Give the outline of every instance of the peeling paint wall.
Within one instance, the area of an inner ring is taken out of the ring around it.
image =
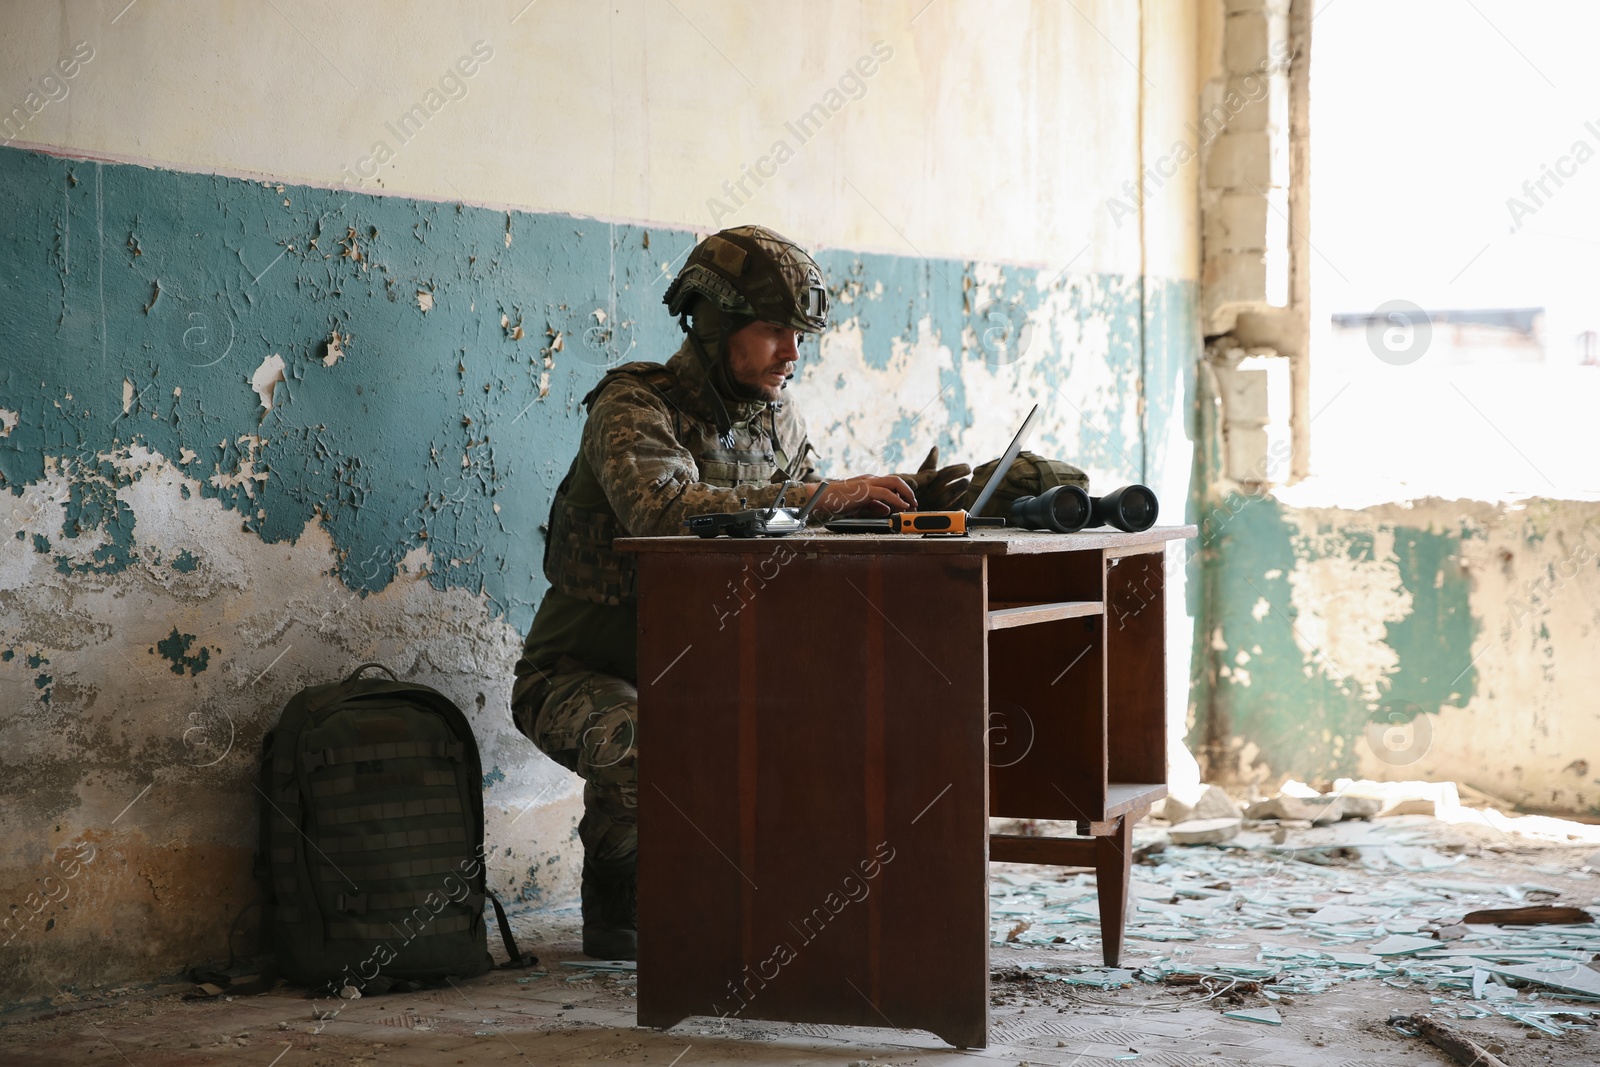
[[[1217,503],[1202,531],[1215,550],[1209,631],[1214,690],[1213,720],[1199,722],[1192,739],[1218,773],[1271,784],[1287,776],[1316,780],[1343,776],[1460,781],[1530,809],[1600,816],[1600,661],[1594,654],[1600,622],[1600,504],[1536,500],[1513,506],[1434,499],[1355,510],[1292,507],[1266,496],[1237,496]]]
[[[1180,518],[1192,468],[1188,415],[1197,355],[1194,178],[1188,171],[1152,190],[1142,215],[1118,222],[1103,201],[1140,170],[1137,136],[1167,140],[1193,115],[1193,16],[1185,4],[1007,5],[984,21],[897,5],[840,5],[801,36],[783,88],[737,86],[684,16],[751,56],[789,17],[740,5],[640,6],[637,24],[590,5],[543,3],[517,21],[497,7],[440,20],[223,2],[206,9],[146,0],[130,10],[54,7],[0,32],[0,90],[25,103],[30,69],[84,34],[99,36],[66,95],[30,117],[21,139],[51,152],[0,146],[0,300],[0,811],[0,896],[12,909],[0,946],[0,991],[12,1002],[78,983],[145,980],[228,955],[229,929],[253,899],[255,751],[290,694],[374,659],[449,693],[471,718],[483,753],[492,887],[534,904],[569,900],[576,891],[577,780],[537,753],[509,724],[510,667],[543,589],[541,524],[582,427],[581,396],[617,361],[666,358],[679,339],[659,297],[699,231],[704,200],[790,116],[824,93],[881,31],[897,50],[804,152],[725,223],[764,220],[817,247],[838,305],[837,326],[807,353],[794,385],[830,473],[909,468],[936,442],[947,457],[977,462],[998,452],[1032,402],[1047,413],[1034,445],[1084,465],[1099,485],[1144,478]],[[496,51],[375,181],[337,180],[368,119],[390,114],[491,28]],[[333,73],[314,86],[275,76],[272,110],[230,85],[269,64],[340,63],[372,87],[344,112],[328,103]],[[146,60],[180,21],[194,55],[152,81]],[[1174,611],[1175,705],[1185,705],[1189,619]],[[294,20],[318,21],[328,56],[308,58]],[[389,68],[329,43],[372,38]],[[600,66],[575,41],[610,42]]]

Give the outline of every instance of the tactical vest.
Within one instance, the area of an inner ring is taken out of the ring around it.
[[[754,419],[732,426],[730,443],[720,440],[715,422],[699,413],[676,373],[666,365],[639,361],[613,368],[582,400],[589,412],[602,391],[618,379],[632,379],[647,385],[666,400],[673,419],[675,438],[694,456],[700,481],[723,489],[745,484],[769,485],[788,466],[790,455],[779,447],[774,406],[768,403]],[[581,509],[567,503],[566,496],[582,460],[581,451],[557,490],[551,507],[543,563],[545,576],[555,590],[575,598],[603,605],[633,604],[637,596],[636,563],[631,555],[615,551],[612,541],[630,535],[612,511]],[[804,443],[793,454],[803,458]]]

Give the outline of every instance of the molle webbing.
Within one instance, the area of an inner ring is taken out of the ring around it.
[[[337,869],[327,863],[317,863],[319,881],[348,883],[352,881],[359,886],[370,880],[386,880],[425,877],[450,874],[459,871],[464,861],[469,862],[471,858],[458,854],[439,858],[396,861],[371,864],[340,864]]]
[[[564,493],[558,492],[550,513],[545,572],[547,578],[558,592],[583,600],[608,605],[632,603],[637,597],[637,576],[635,561],[612,548],[612,541],[627,534],[612,513],[578,509],[566,503]]]
[[[461,897],[452,897],[436,888],[401,892],[379,893],[339,893],[334,896],[334,910],[343,914],[361,915],[371,911],[402,910],[421,906],[432,908],[436,905],[457,904],[467,907],[472,913],[480,913],[486,902],[485,895],[469,893]]]
[[[364,793],[387,789],[401,789],[439,787],[453,787],[457,779],[454,773],[447,771],[422,770],[418,771],[386,771],[378,773],[349,773],[338,776],[321,777],[311,785],[313,797],[321,797],[358,792]]]
[[[322,836],[318,842],[318,847],[327,854],[331,854],[417,848],[443,844],[454,844],[466,841],[466,831],[461,825],[363,835]]]
[[[462,809],[459,797],[451,796],[415,800],[356,804],[343,807],[327,807],[323,809],[320,822],[325,825],[338,825],[347,823],[385,819],[406,819],[429,815],[448,814],[459,814]]]
[[[447,917],[441,916],[418,922],[415,927],[405,925],[413,921],[412,916],[404,916],[397,920],[380,922],[328,921],[327,926],[328,937],[378,941],[404,941],[414,937],[442,936],[471,930],[475,919],[467,915],[455,915]]]
[[[461,760],[464,752],[462,743],[430,742],[390,742],[301,752],[300,757],[304,771],[311,772],[326,766],[378,761],[392,759],[423,758]]]

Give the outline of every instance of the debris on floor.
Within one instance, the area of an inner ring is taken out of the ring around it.
[[[1345,818],[1344,797],[1337,795],[1303,797],[1284,793],[1275,797],[1254,802],[1245,809],[1245,816],[1257,820],[1280,820],[1303,821],[1315,824],[1337,822]]]
[[[1104,967],[1093,872],[1079,868],[992,864],[989,1057],[996,1062],[1084,1067],[1124,1062],[1215,1067],[1395,1067],[1448,1062],[1411,1024],[1405,1037],[1385,1020],[1400,1015],[1442,1028],[1516,1067],[1600,1065],[1600,990],[1593,958],[1599,950],[1600,828],[1542,817],[1503,816],[1465,788],[1415,783],[1371,788],[1381,811],[1410,804],[1441,813],[1375,817],[1327,822],[1241,819],[1237,835],[1214,845],[1181,845],[1162,819],[1136,826],[1127,934],[1118,967]],[[581,915],[571,906],[512,912],[513,936],[545,961],[538,969],[499,970],[434,989],[307,1001],[304,990],[282,985],[262,995],[183,1001],[192,984],[137,988],[64,985],[31,1016],[0,1019],[0,1063],[69,1067],[100,1061],[167,1067],[256,1063],[500,1064],[641,1062],[701,1067],[850,1063],[958,1067],[974,1056],[921,1031],[882,1028],[697,1016],[664,1031],[637,1026],[637,976],[632,964],[580,958]],[[1184,819],[1229,818],[1195,793]],[[1361,783],[1335,783],[1321,792],[1352,796]],[[1073,824],[1039,824],[1038,833],[1071,834]]]
[[[605,961],[584,959],[561,961],[561,967],[595,971],[630,973],[636,972],[637,967],[636,962],[631,960]]]
[[[1173,825],[1168,831],[1168,838],[1174,845],[1194,845],[1219,844],[1236,838],[1242,827],[1242,820],[1236,816],[1206,819],[1193,819]]]
[[[1238,1009],[1221,1013],[1226,1017],[1243,1021],[1260,1023],[1275,1026],[1281,1026],[1283,1021],[1281,1016],[1277,1010],[1271,1007],[1264,1007],[1251,1009]]]
[[[1222,1013],[1230,1018],[1266,1024],[1283,1021],[1277,1005],[1352,985],[1424,992],[1436,1019],[1502,1018],[1546,1036],[1594,1030],[1600,1017],[1600,941],[1600,882],[1580,899],[1572,899],[1572,883],[1596,882],[1591,843],[1600,840],[1600,827],[1465,807],[1453,784],[1344,782],[1324,794],[1298,783],[1246,809],[1246,817],[1196,819],[1221,807],[1208,790],[1168,807],[1181,821],[1148,820],[1135,829],[1136,846],[1147,849],[1133,869],[1122,971],[1069,963],[1052,975],[1049,961],[1033,961],[1028,972],[1038,979],[1110,988],[1113,976],[1130,973],[1136,983],[1191,990],[1209,999],[1249,999]],[[1094,874],[1069,870],[1054,881],[1010,865],[990,876],[995,946],[1071,953],[1098,945],[1098,908]],[[1554,851],[1566,862],[1523,867],[1509,880],[1494,862],[1499,856],[1557,840],[1582,847]],[[1375,815],[1426,808],[1429,814]]]
[[[1422,1037],[1449,1055],[1464,1067],[1507,1067],[1506,1063],[1489,1049],[1443,1025],[1428,1019],[1413,1016],[1397,1015],[1389,1018],[1389,1024],[1408,1036]]]
[[[1513,908],[1484,909],[1467,914],[1461,921],[1462,925],[1530,925],[1590,923],[1595,920],[1589,912],[1579,908],[1535,905],[1526,907]]]
[[[1190,821],[1222,818],[1237,819],[1243,815],[1243,811],[1221,787],[1214,785],[1204,785],[1189,789],[1174,786],[1164,803],[1162,814],[1167,821],[1174,824]]]

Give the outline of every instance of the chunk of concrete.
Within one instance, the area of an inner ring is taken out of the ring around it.
[[[1163,814],[1169,822],[1175,824],[1195,820],[1241,817],[1242,811],[1223,789],[1214,785],[1202,785],[1197,788],[1170,792],[1166,799]]]
[[[1174,845],[1194,845],[1217,844],[1230,840],[1238,835],[1242,826],[1242,820],[1238,818],[1217,818],[1211,819],[1186,821],[1173,826],[1168,831],[1169,838]]]
[[[1340,821],[1343,816],[1345,798],[1335,795],[1308,797],[1297,797],[1281,793],[1273,798],[1253,802],[1245,811],[1245,817],[1256,819],[1303,820],[1314,824]]]
[[[1390,817],[1410,815],[1417,815],[1436,816],[1438,812],[1437,802],[1433,800],[1420,798],[1412,798],[1398,800],[1385,806],[1380,812],[1381,817]]]
[[[1341,796],[1343,819],[1370,819],[1376,817],[1383,808],[1383,802],[1380,798],[1346,795]]]
[[[1461,807],[1460,793],[1455,782],[1427,782],[1423,781],[1381,782],[1340,778],[1334,784],[1334,790],[1348,801],[1353,798],[1372,798],[1380,802],[1381,807],[1376,817],[1386,817],[1404,815],[1425,815],[1447,819]]]

